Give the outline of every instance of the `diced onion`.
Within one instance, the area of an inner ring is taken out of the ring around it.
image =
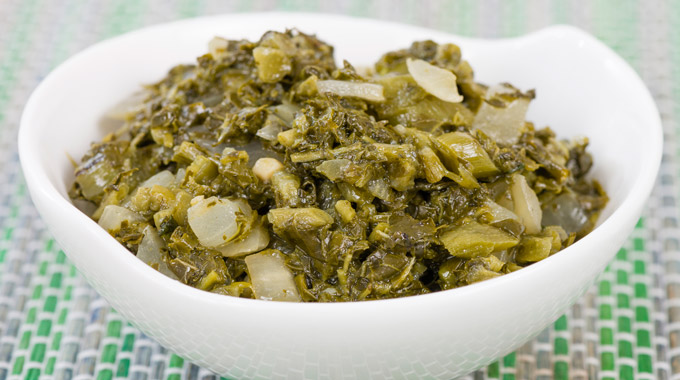
[[[317,82],[317,89],[319,93],[331,93],[345,97],[356,97],[370,101],[379,102],[385,101],[385,98],[383,94],[383,87],[378,84],[359,82],[354,82],[334,80],[323,80]]]
[[[454,103],[459,103],[463,101],[463,97],[458,92],[456,81],[456,76],[451,71],[438,67],[420,59],[413,59],[409,58],[406,62],[409,73],[420,87],[430,94],[444,101]]]
[[[251,212],[250,208],[243,202],[232,201],[215,197],[205,199],[201,196],[194,198],[191,202],[192,206],[188,210],[188,222],[191,228],[203,246],[213,248],[224,244],[235,238],[240,232],[241,227],[237,219],[237,213],[241,213],[249,216]],[[243,209],[247,206],[247,210]]]
[[[299,107],[283,99],[282,104],[271,107],[273,114],[277,116],[284,122],[288,125],[292,123],[295,118],[295,114],[299,111]]]
[[[225,54],[227,50],[229,45],[229,41],[221,37],[214,37],[208,44],[208,49],[210,53],[214,58],[218,58]]]
[[[125,221],[129,223],[136,222],[141,222],[145,219],[140,215],[123,207],[115,205],[107,205],[104,209],[98,223],[100,226],[110,232],[119,230],[121,228],[121,224]]]
[[[294,279],[292,272],[286,266],[282,253],[275,250],[269,250],[267,251],[247,256],[245,260],[255,296],[259,299],[280,301],[297,302],[301,301]]]
[[[495,202],[489,200],[485,204],[486,208],[491,219],[488,223],[493,224],[498,223],[509,220],[519,221],[519,217],[514,213],[508,209],[502,206]]]
[[[504,107],[496,106],[486,102],[482,102],[473,122],[473,128],[482,130],[489,137],[502,144],[509,145],[515,143],[521,134],[524,127],[526,115],[530,102],[529,98],[519,97],[512,100],[504,101]],[[499,94],[506,94],[512,90],[502,85],[498,85],[490,88],[487,92],[486,99],[490,99]]]
[[[347,159],[333,159],[324,161],[316,167],[317,171],[325,176],[332,181],[337,181],[344,176],[346,171],[350,170],[353,166],[352,162]]]
[[[510,189],[513,201],[514,209],[515,214],[520,218],[520,220],[525,227],[525,231],[530,234],[535,234],[541,232],[541,226],[542,212],[539,201],[535,193],[528,185],[524,176],[519,174],[513,174]]]
[[[164,245],[163,241],[158,235],[155,229],[151,226],[147,226],[143,232],[144,236],[138,248],[137,257],[148,265],[153,267],[163,274],[169,277],[177,280],[179,278],[168,267],[162,257],[161,249]]]
[[[282,130],[281,126],[275,123],[271,123],[261,128],[256,132],[256,136],[262,139],[269,141],[275,141],[278,135]]]
[[[565,233],[574,233],[578,234],[587,224],[589,220],[588,216],[580,203],[572,193],[568,192],[563,192],[562,194],[545,203],[542,209],[543,213],[542,223],[548,226],[560,225],[565,231]]]
[[[238,257],[263,250],[269,244],[270,238],[268,230],[262,224],[258,224],[251,229],[245,239],[239,241],[228,243],[225,245],[217,248],[217,250],[221,252],[224,257]]]
[[[273,175],[275,173],[283,169],[283,165],[278,159],[268,157],[264,157],[257,160],[254,165],[252,170],[255,175],[261,180],[265,182],[269,181]]]
[[[167,188],[175,183],[175,176],[171,172],[167,170],[163,170],[149,178],[137,187],[140,188],[150,188],[155,185],[159,185]]]

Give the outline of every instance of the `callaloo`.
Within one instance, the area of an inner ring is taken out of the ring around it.
[[[258,42],[214,38],[196,64],[175,66],[161,81],[147,86],[125,106],[108,115],[121,121],[120,128],[92,146],[75,169],[75,181],[69,193],[73,201],[137,257],[168,276],[203,290],[232,296],[285,301],[323,302],[368,300],[415,295],[459,287],[521,269],[558,252],[591,231],[608,198],[598,182],[585,178],[592,165],[585,138],[562,142],[548,127],[539,129],[524,118],[534,94],[505,83],[489,86],[474,82],[472,69],[456,45],[423,41],[382,56],[372,68],[358,71],[348,61],[336,67],[331,45],[295,30],[265,33]]]

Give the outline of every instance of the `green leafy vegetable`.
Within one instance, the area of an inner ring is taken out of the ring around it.
[[[415,41],[409,48],[386,53],[366,75],[358,72],[348,62],[336,67],[331,46],[299,31],[267,32],[258,42],[215,38],[195,64],[174,66],[165,77],[125,103],[131,108],[112,112],[122,125],[118,131],[93,144],[76,169],[70,194],[75,203],[137,257],[165,275],[199,289],[229,296],[296,302],[354,301],[417,295],[471,284],[521,269],[558,252],[591,231],[608,198],[598,183],[587,178],[593,160],[586,150],[588,140],[560,141],[549,128],[538,129],[524,117],[535,92],[520,90],[508,84],[479,85],[457,45]]]

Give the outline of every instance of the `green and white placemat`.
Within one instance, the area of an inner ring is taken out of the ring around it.
[[[461,35],[484,37],[515,36],[556,23],[573,24],[587,30],[618,52],[639,72],[658,103],[665,129],[665,146],[660,176],[647,208],[630,239],[592,289],[549,328],[521,348],[484,369],[463,378],[472,379],[680,379],[680,237],[678,203],[679,154],[676,137],[680,126],[680,3],[676,1],[414,1],[352,1],[274,0],[259,1],[123,0],[0,0],[0,380],[7,379],[203,379],[218,379],[214,374],[180,359],[128,324],[92,290],[60,251],[30,202],[18,162],[16,142],[20,114],[31,91],[50,70],[74,53],[98,41],[136,28],[177,19],[217,13],[272,10],[326,12],[391,20],[433,28]]]

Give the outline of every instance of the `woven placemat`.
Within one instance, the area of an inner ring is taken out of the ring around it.
[[[659,179],[646,209],[630,239],[592,289],[549,328],[515,352],[464,379],[680,379],[680,231],[678,227],[678,150],[676,136],[680,118],[680,7],[668,1],[428,1],[319,1],[303,0],[275,1],[108,0],[104,1],[56,0],[1,0],[0,5],[0,380],[7,379],[216,379],[216,375],[182,360],[125,322],[80,276],[53,240],[29,200],[18,162],[16,139],[20,113],[32,89],[53,68],[74,53],[98,41],[140,27],[181,18],[229,12],[276,10],[297,10],[338,13],[398,21],[470,36],[497,37],[518,35],[556,23],[571,23],[592,33],[622,55],[641,75],[657,101],[665,128],[664,156]]]

